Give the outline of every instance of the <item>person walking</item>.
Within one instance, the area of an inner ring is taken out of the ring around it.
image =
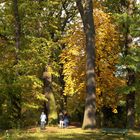
[[[46,114],[43,112],[42,112],[40,117],[41,125],[41,129],[45,129],[46,119]]]

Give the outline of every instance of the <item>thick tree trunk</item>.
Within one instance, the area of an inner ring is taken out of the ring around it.
[[[77,5],[79,12],[80,12],[83,23],[84,30],[86,38],[86,52],[87,56],[86,65],[86,70],[87,82],[86,87],[87,95],[85,105],[85,110],[83,124],[82,128],[85,129],[92,129],[96,127],[96,116],[95,118],[96,110],[96,102],[95,85],[95,31],[94,27],[93,12],[93,4],[92,0],[85,0],[83,5],[81,0],[77,0]]]
[[[49,71],[49,67],[50,66],[46,67],[44,74],[43,72],[44,87],[44,93],[48,101],[44,103],[46,104],[45,105],[44,110],[47,115],[48,119],[48,124],[56,124],[57,122],[57,116],[56,105],[54,95],[52,91],[52,84],[51,86],[52,82],[52,78],[51,75]]]

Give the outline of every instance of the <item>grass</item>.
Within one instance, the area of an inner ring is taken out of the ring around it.
[[[112,134],[106,135],[102,134],[100,130],[99,129],[93,130],[82,130],[81,128],[71,127],[65,129],[61,129],[57,127],[46,127],[46,130],[41,130],[38,128],[33,128],[25,130],[9,130],[2,133],[0,133],[0,140],[140,140],[140,131],[129,131],[127,136],[123,136],[118,134]]]

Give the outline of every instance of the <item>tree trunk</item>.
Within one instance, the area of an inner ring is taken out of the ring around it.
[[[86,90],[87,94],[86,98],[85,107],[84,117],[83,124],[82,128],[85,129],[92,129],[96,127],[96,115],[95,117],[96,111],[96,102],[95,85],[95,31],[94,27],[93,12],[93,4],[92,0],[85,0],[83,5],[81,0],[77,0],[77,5],[79,12],[80,12],[83,23],[84,31],[86,38],[86,52],[87,56],[86,63],[86,75],[87,79]]]
[[[15,34],[15,65],[17,65],[19,60],[19,50],[21,45],[20,41],[21,35],[21,28],[20,19],[18,7],[18,0],[13,0],[13,12],[14,18]],[[13,93],[11,96],[11,100],[12,108],[13,112],[12,112],[14,119],[16,123],[16,127],[20,127],[21,125],[21,94],[19,88],[18,90],[18,86],[15,92],[14,90]],[[19,76],[19,72],[17,71],[16,70],[16,74],[17,78]],[[20,92],[17,92],[18,91]]]
[[[130,92],[127,96],[126,98],[127,102],[127,106],[126,104],[127,108],[127,127],[133,129],[135,125],[135,92]]]
[[[130,91],[126,98],[126,102],[127,116],[127,127],[130,128],[134,128],[135,122],[135,91]],[[126,31],[125,47],[125,55],[126,57],[129,53],[129,49],[131,48],[132,38],[130,34],[130,27],[129,18],[132,16],[135,5],[135,0],[128,0],[127,3],[128,1],[127,14],[127,19],[129,20],[125,21],[128,23],[126,23],[126,27],[127,33]],[[135,81],[135,72],[132,70],[128,68],[127,69],[128,73],[127,78],[128,76],[128,80],[127,85],[131,87]]]
[[[44,112],[47,113],[48,120],[48,124],[56,124],[57,122],[57,116],[56,105],[54,95],[52,91],[52,87],[51,82],[52,84],[52,79],[51,74],[49,70],[49,66],[47,67],[46,68],[44,74],[43,72],[44,87],[44,93],[48,101],[46,102],[45,103]]]

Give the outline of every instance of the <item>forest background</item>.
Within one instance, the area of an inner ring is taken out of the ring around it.
[[[86,59],[88,55],[86,49],[86,39],[82,16],[79,4],[81,4],[84,12],[86,3],[85,1],[63,0],[1,0],[0,5],[0,129],[24,127],[30,126],[38,124],[41,112],[44,110],[48,118],[48,125],[58,124],[58,115],[60,111],[67,111],[70,117],[70,122],[79,122],[82,124],[83,119],[91,120],[84,115],[85,107],[85,100],[87,100],[87,92]],[[94,0],[93,14],[91,19],[94,18],[94,26],[95,34],[94,38],[96,58],[95,65],[96,87],[93,87],[96,92],[96,99],[93,106],[97,115],[92,116],[96,122],[91,124],[91,128],[107,126],[110,127],[131,127],[129,128],[139,127],[140,123],[140,99],[139,95],[140,89],[140,42],[140,30],[139,26],[140,18],[140,5],[134,0]],[[85,122],[83,127],[86,128]]]

